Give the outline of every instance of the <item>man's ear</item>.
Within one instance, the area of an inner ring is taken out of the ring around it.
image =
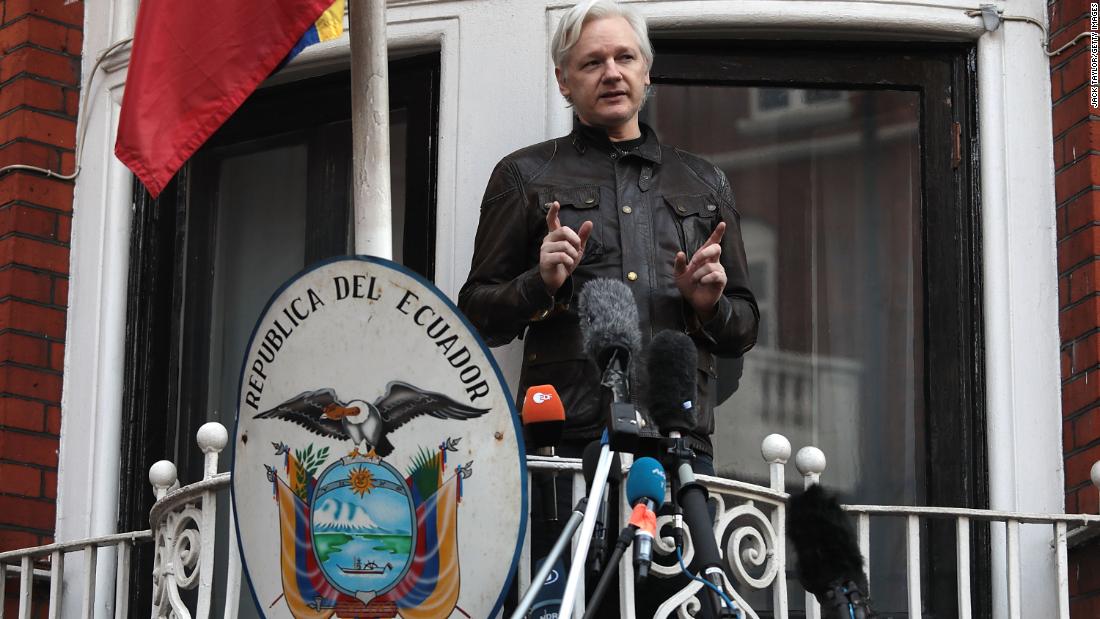
[[[567,99],[570,97],[570,90],[566,84],[563,72],[560,67],[555,67],[555,75],[560,94]]]

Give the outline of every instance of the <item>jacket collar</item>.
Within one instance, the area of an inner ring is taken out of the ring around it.
[[[625,156],[636,156],[655,164],[661,164],[662,151],[660,143],[654,131],[647,124],[640,123],[642,133],[645,139],[643,143],[635,149],[625,152],[618,149],[609,139],[604,130],[584,125],[574,116],[574,126],[569,138],[573,145],[582,156],[588,148],[595,148],[605,153],[610,153],[615,149]]]

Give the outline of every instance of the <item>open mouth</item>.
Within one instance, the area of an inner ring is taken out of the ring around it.
[[[627,93],[624,91],[612,91],[600,95],[600,99],[616,99],[620,97],[625,97]]]

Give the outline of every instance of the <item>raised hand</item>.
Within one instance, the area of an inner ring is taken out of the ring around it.
[[[681,251],[676,254],[674,261],[674,272],[676,285],[681,294],[693,308],[701,321],[705,322],[714,316],[717,304],[728,280],[724,268],[720,262],[721,250],[721,241],[726,228],[725,222],[720,222],[705,243],[688,261],[685,253]]]
[[[550,204],[546,218],[548,233],[544,238],[540,248],[539,263],[539,272],[548,293],[552,295],[557,292],[580,263],[593,225],[592,221],[585,221],[577,231],[561,224],[559,217],[560,203],[555,201]]]

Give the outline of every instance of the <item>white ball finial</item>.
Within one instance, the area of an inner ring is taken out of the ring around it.
[[[1094,486],[1100,489],[1100,461],[1096,461],[1091,468],[1090,474],[1091,480]]]
[[[762,442],[761,449],[761,453],[764,459],[768,463],[775,463],[784,464],[789,460],[792,448],[789,440],[781,434],[773,433],[765,437]]]
[[[155,489],[167,489],[173,486],[177,480],[177,470],[175,465],[171,462],[167,460],[161,460],[151,465],[149,473],[149,480]]]
[[[808,446],[800,449],[797,453],[795,459],[796,466],[800,473],[804,476],[816,474],[819,475],[826,469],[826,458],[824,453],[816,447]]]
[[[221,424],[217,422],[208,422],[200,427],[197,433],[197,442],[200,448],[205,453],[220,452],[226,447],[228,440],[228,433],[225,427]]]

